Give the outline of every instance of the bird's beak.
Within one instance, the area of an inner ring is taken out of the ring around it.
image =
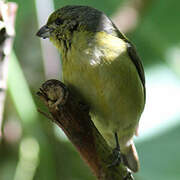
[[[50,33],[52,32],[52,28],[51,30],[47,25],[43,25],[45,26],[42,26],[36,34],[38,37],[45,39],[50,37]]]

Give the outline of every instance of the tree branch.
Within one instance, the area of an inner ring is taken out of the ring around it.
[[[112,150],[107,144],[104,139],[98,131],[91,120],[89,114],[89,112],[86,106],[82,106],[69,91],[64,84],[57,80],[47,80],[42,86],[37,94],[42,100],[48,108],[49,112],[50,112],[51,116],[46,113],[40,112],[44,115],[55,122],[65,133],[70,140],[74,145],[79,152],[82,157],[86,162],[94,173],[98,180],[132,180],[133,178],[131,174],[127,168],[121,163],[118,167],[107,167],[112,163],[113,159],[112,154]]]

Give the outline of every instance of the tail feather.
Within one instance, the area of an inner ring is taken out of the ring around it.
[[[123,159],[125,164],[128,168],[134,172],[137,172],[138,171],[140,167],[138,155],[134,144],[133,141],[128,147],[127,151],[122,155],[124,155]]]

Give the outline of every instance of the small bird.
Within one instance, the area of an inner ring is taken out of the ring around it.
[[[124,34],[120,32],[110,19],[102,12],[89,6],[66,6],[57,10],[50,15],[46,24],[37,32],[37,36],[44,38],[49,38],[52,43],[57,47],[61,54],[62,58],[62,63],[63,81],[69,88],[79,99],[90,107],[90,112],[91,118],[97,128],[108,144],[110,146],[116,150],[121,152],[123,156],[123,162],[125,162],[126,166],[134,172],[137,172],[139,168],[139,159],[132,138],[137,132],[139,121],[145,105],[145,80],[143,67],[134,47]]]

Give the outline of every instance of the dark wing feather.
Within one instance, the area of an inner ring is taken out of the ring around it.
[[[145,78],[143,66],[139,57],[136,52],[135,48],[131,43],[126,41],[127,43],[127,49],[128,53],[136,68],[140,77],[142,83],[144,88],[144,99],[146,99],[146,93],[145,82]]]

